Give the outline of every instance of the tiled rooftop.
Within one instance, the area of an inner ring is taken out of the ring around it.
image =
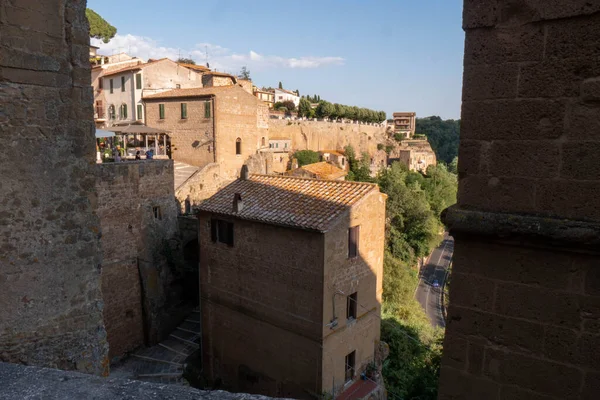
[[[321,150],[318,152],[322,154],[327,153],[332,154],[340,156],[344,156],[344,154],[343,150]]]
[[[196,88],[174,89],[172,90],[144,96],[144,99],[152,99],[187,97],[206,96],[213,95],[237,88],[242,88],[235,85],[229,85],[227,86],[215,86],[200,88]]]
[[[323,179],[337,179],[347,174],[347,172],[327,162],[319,162],[302,166],[301,169],[317,175],[318,178]]]
[[[246,180],[238,179],[199,205],[198,210],[224,215],[233,216],[242,219],[295,228],[326,232],[340,215],[360,199],[373,190],[378,190],[377,185],[368,183],[311,179],[282,176],[260,175],[252,175]],[[233,201],[235,193],[240,193],[243,203],[242,211],[238,213],[233,213]]]

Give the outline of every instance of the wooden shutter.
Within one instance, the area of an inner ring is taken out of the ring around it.
[[[181,119],[187,119],[187,103],[181,103]]]
[[[141,104],[140,106],[138,103],[137,108],[137,119],[140,120],[143,118],[142,113],[143,113],[143,109]]]
[[[210,105],[211,107],[210,101],[205,101],[204,106],[205,104],[205,118],[210,118],[211,116],[211,112]]]
[[[142,83],[141,74],[139,73],[137,74],[136,75],[136,89],[142,89]]]
[[[165,119],[165,111],[164,104],[159,104],[159,118],[161,119]]]

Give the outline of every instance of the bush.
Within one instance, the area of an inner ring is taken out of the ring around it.
[[[399,133],[395,133],[394,135],[394,139],[399,142],[401,142],[404,138],[404,136],[403,135]]]
[[[320,161],[320,158],[319,153],[316,152],[311,150],[299,150],[301,151],[296,151],[293,156],[295,158],[298,160],[298,165],[299,167],[310,164],[316,163]]]
[[[377,150],[379,151],[384,149],[386,147],[382,144],[380,143],[378,144],[377,145]]]

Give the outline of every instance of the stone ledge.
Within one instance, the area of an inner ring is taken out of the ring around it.
[[[115,399],[176,400],[214,400],[218,399],[231,400],[267,400],[272,398],[266,396],[224,392],[225,391],[203,391],[191,388],[174,385],[152,383],[132,380],[104,378],[97,376],[61,370],[4,363],[0,363],[0,399],[41,399],[48,400],[79,399],[111,400]]]
[[[442,219],[452,236],[468,235],[487,236],[502,240],[526,240],[540,243],[546,246],[555,246],[586,250],[596,252],[600,251],[600,223],[537,216],[502,213],[498,213],[461,209],[456,206],[451,206],[442,212]]]

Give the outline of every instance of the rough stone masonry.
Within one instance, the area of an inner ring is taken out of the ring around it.
[[[600,137],[600,0],[465,0],[464,27],[466,32],[461,140],[459,154],[459,183],[458,204],[446,212],[445,220],[456,240],[453,276],[438,399],[598,399],[600,388],[600,167],[598,160]]]
[[[94,136],[92,89],[90,85],[88,24],[85,15],[86,1],[68,0],[47,0],[41,1],[9,0],[0,2],[0,136],[3,148],[0,154],[0,342],[0,361],[31,364],[105,375],[108,371],[106,334],[103,322],[100,283],[99,221],[95,213]]]

